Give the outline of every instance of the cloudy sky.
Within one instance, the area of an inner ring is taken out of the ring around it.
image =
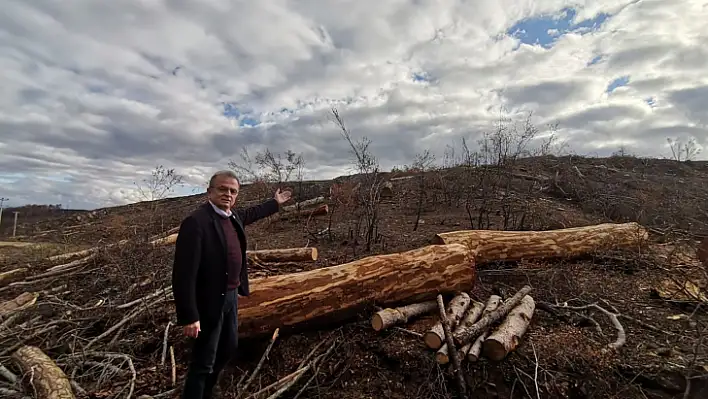
[[[441,158],[446,145],[457,144],[462,136],[473,140],[483,131],[492,129],[502,110],[518,121],[530,110],[539,129],[558,122],[558,133],[574,153],[607,156],[622,146],[641,156],[670,156],[666,138],[693,139],[708,147],[708,24],[708,4],[703,0],[576,0],[409,0],[266,0],[262,1],[196,0],[48,1],[4,0],[0,20],[0,195],[12,203],[60,203],[69,208],[95,208],[139,200],[135,186],[158,165],[176,169],[188,183],[178,193],[199,191],[212,171],[226,166],[245,146],[253,154],[265,148],[302,153],[307,162],[307,178],[324,178],[346,173],[351,161],[347,145],[327,115],[332,105],[338,108],[355,138],[366,136],[384,168],[409,163],[417,153],[429,148]],[[697,158],[705,160],[708,149]]]

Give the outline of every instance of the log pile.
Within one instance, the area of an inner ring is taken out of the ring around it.
[[[484,302],[472,300],[470,294],[464,291],[458,292],[449,302],[446,309],[446,317],[451,326],[451,337],[456,357],[471,362],[477,361],[481,355],[494,361],[501,361],[516,349],[531,322],[535,308],[535,301],[529,294],[532,289],[530,286],[524,286],[513,296],[504,301],[497,295],[492,295]],[[448,364],[453,358],[443,330],[442,320],[438,320],[422,337],[424,344],[430,349],[435,350],[435,360],[441,364]],[[372,319],[372,326],[379,332],[386,328],[376,328],[381,325],[377,320],[384,314],[392,313],[394,309],[386,308],[376,313]],[[426,309],[427,312],[416,313],[416,317],[434,311],[425,302],[409,304],[405,308],[413,309]],[[391,322],[385,325],[389,328],[399,324],[405,324],[409,319],[396,318],[397,323]]]
[[[478,261],[545,258],[549,256],[581,256],[604,247],[609,240],[616,245],[635,248],[646,234],[628,224],[542,232],[456,232],[437,235],[444,242],[398,253],[370,256],[340,265],[299,272],[251,279],[251,295],[239,301],[239,332],[241,338],[272,336],[275,330],[287,333],[345,322],[375,304],[384,308],[372,315],[371,324],[374,331],[398,328],[424,315],[439,312],[438,295],[448,296],[443,317],[431,324],[421,340],[432,352],[439,363],[473,362],[482,356],[499,362],[517,349],[529,328],[536,306],[530,287],[523,287],[512,297],[473,298],[472,294]],[[143,260],[154,245],[135,248],[146,253],[131,261],[119,257],[110,265],[93,250],[83,252],[78,260],[41,269],[31,268],[4,276],[24,278],[1,287],[11,293],[0,308],[0,360],[13,359],[19,371],[35,370],[35,380],[49,396],[62,398],[68,383],[75,392],[103,390],[101,383],[82,376],[81,371],[100,364],[102,372],[121,382],[124,395],[133,391],[137,377],[132,355],[107,350],[119,346],[128,329],[146,319],[164,321],[166,337],[173,314],[169,304],[172,298],[168,273],[148,273]],[[248,255],[254,262],[313,262],[319,257],[316,247],[250,251]],[[161,353],[172,353],[172,345],[164,338]],[[90,286],[103,288],[98,294],[85,291],[86,279]],[[314,359],[303,363],[303,368],[318,366]],[[59,354],[55,364],[45,353]],[[36,341],[44,343],[38,350],[31,347]],[[166,235],[157,245],[167,245]],[[129,281],[129,285],[116,286],[121,281]],[[288,380],[279,388],[287,389]],[[55,258],[65,260],[75,255]],[[22,331],[21,335],[5,332]]]

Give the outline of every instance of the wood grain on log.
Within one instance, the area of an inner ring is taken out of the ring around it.
[[[31,376],[32,380],[32,385],[38,399],[75,399],[70,382],[65,373],[40,349],[34,346],[22,346],[13,353],[12,359],[20,368],[23,372],[23,375]]]
[[[303,247],[299,248],[269,249],[263,250],[247,251],[247,256],[253,260],[263,262],[305,262],[316,261],[318,258],[318,251],[316,247]]]
[[[371,321],[372,326],[375,331],[381,331],[397,324],[402,324],[407,323],[410,319],[432,311],[438,308],[436,301],[428,301],[426,302],[415,303],[395,308],[386,308],[374,314]]]
[[[485,315],[474,324],[468,328],[463,328],[453,334],[454,341],[459,345],[464,345],[476,339],[493,324],[505,317],[509,312],[521,302],[522,298],[528,294],[533,289],[527,285],[521,289],[512,297],[506,301],[493,311]]]
[[[512,351],[516,349],[522,336],[526,331],[531,321],[535,308],[535,302],[531,296],[527,295],[522,298],[520,304],[511,310],[509,314],[499,326],[484,341],[482,350],[485,357],[495,361],[501,361]]]
[[[398,306],[404,303],[422,302],[434,299],[438,293],[450,293],[472,289],[476,273],[474,259],[462,244],[428,246],[400,253],[371,256],[341,265],[292,274],[273,276],[251,280],[251,295],[239,299],[239,332],[242,337],[267,334],[280,326],[281,331],[292,330],[325,322],[340,322],[353,316],[370,304],[377,303],[381,306]]]
[[[8,316],[18,311],[29,308],[35,304],[39,294],[35,292],[24,292],[13,299],[0,303],[0,319],[6,318]]]
[[[526,259],[537,259],[578,256],[598,251],[627,247],[636,247],[645,241],[648,237],[647,231],[639,224],[632,222],[630,223],[616,224],[610,223],[588,226],[546,231],[507,231],[485,230],[465,230],[437,234],[433,240],[433,244],[448,244],[457,243],[465,245],[475,254],[476,262],[481,263],[495,261],[510,261]]]
[[[446,310],[447,318],[451,324],[451,328],[455,328],[463,317],[471,302],[470,296],[465,292],[460,292],[449,302]],[[444,344],[444,331],[442,321],[438,321],[429,331],[424,334],[424,342],[432,349],[438,349]]]

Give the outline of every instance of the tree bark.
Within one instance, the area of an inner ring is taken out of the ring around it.
[[[473,325],[468,328],[463,328],[453,334],[454,341],[459,345],[464,345],[474,340],[485,331],[493,324],[505,317],[509,312],[521,302],[522,298],[530,292],[532,288],[530,286],[526,285],[513,296],[513,297],[506,301],[493,311],[485,315]]]
[[[519,305],[512,309],[506,319],[501,323],[499,327],[486,338],[483,344],[483,353],[485,357],[495,361],[501,361],[512,351],[518,346],[520,339],[526,331],[531,321],[535,308],[535,302],[531,296],[525,295]]]
[[[269,249],[263,250],[247,251],[247,256],[255,261],[266,262],[307,262],[316,261],[318,258],[318,251],[316,247],[303,247],[299,248]]]
[[[451,324],[451,328],[455,328],[463,317],[471,302],[470,296],[465,292],[461,292],[454,297],[448,304],[447,311],[447,318]],[[442,321],[440,320],[427,332],[424,335],[424,342],[432,349],[438,349],[444,344],[444,331]]]
[[[461,322],[456,326],[454,331],[458,331],[461,327],[470,326],[480,317],[485,307],[484,303],[473,301],[464,317],[463,317]],[[447,364],[450,360],[450,356],[448,352],[448,344],[444,343],[436,353],[436,361],[440,364]],[[459,350],[458,353],[458,358],[463,358],[466,352]]]
[[[647,231],[639,224],[632,222],[620,224],[609,223],[589,226],[543,231],[507,231],[485,230],[465,230],[437,234],[433,240],[433,244],[447,244],[458,243],[466,246],[475,253],[476,263],[482,263],[496,261],[510,261],[526,259],[537,259],[580,256],[598,251],[602,251],[624,247],[636,247],[645,241],[648,237]]]
[[[422,302],[434,299],[438,293],[450,293],[468,290],[473,288],[476,270],[473,257],[463,245],[428,246],[400,253],[371,256],[341,265],[292,274],[273,276],[251,280],[251,296],[239,298],[239,332],[241,337],[245,337],[268,334],[278,327],[284,332],[344,321],[352,317],[372,303],[385,307],[399,306],[404,303]]]
[[[397,324],[407,323],[410,319],[432,311],[438,308],[436,301],[428,301],[424,302],[415,303],[395,308],[386,308],[373,315],[371,322],[372,326],[375,331],[381,331]]]
[[[31,376],[34,389],[38,399],[75,399],[69,380],[64,372],[43,352],[38,348],[34,346],[22,346],[12,355],[12,359],[20,368],[23,372],[23,375]]]
[[[292,205],[286,206],[281,209],[281,212],[290,212],[294,211],[301,210],[308,207],[324,203],[326,199],[323,196],[318,197],[303,201]]]
[[[35,292],[24,292],[13,299],[0,303],[0,320],[8,316],[17,311],[25,309],[30,307],[35,304],[39,294]]]
[[[473,342],[469,342],[460,350],[466,354],[467,360],[470,362],[476,362],[480,356],[483,343],[489,331],[485,331]],[[501,297],[497,295],[491,295],[487,302],[484,310],[482,314],[482,317],[493,311],[498,308],[501,303]]]

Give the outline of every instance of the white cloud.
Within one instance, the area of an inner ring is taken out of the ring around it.
[[[533,109],[538,126],[557,121],[575,152],[609,154],[622,144],[642,155],[666,156],[666,137],[693,138],[708,147],[708,78],[703,71],[708,49],[707,7],[700,1],[487,0],[474,2],[446,1],[230,1],[156,0],[109,2],[60,2],[8,0],[0,17],[0,176],[4,195],[15,202],[56,203],[56,197],[73,206],[102,206],[137,200],[133,184],[159,164],[178,169],[192,186],[201,186],[212,171],[222,168],[243,148],[303,151],[311,177],[328,177],[344,172],[350,161],[347,146],[326,114],[332,105],[338,106],[355,137],[367,135],[385,167],[410,162],[416,152],[429,148],[439,153],[461,134],[472,138],[493,125],[502,104],[516,116]],[[519,21],[543,15],[567,16],[567,7],[576,9],[573,24],[609,14],[597,30],[582,28],[566,34],[560,29],[539,26],[539,31],[553,33],[555,41],[546,48],[522,43],[505,32]],[[223,116],[223,103],[233,104],[245,119],[262,123],[254,128],[242,127]],[[629,84],[606,94],[608,84],[621,76],[629,76]]]

